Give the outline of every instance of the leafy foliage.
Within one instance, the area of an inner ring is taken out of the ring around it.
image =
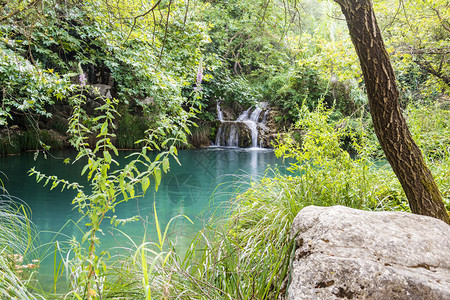
[[[45,105],[53,104],[55,100],[68,96],[73,89],[70,83],[70,73],[62,76],[50,70],[45,70],[40,66],[36,66],[16,53],[5,47],[1,46],[5,44],[0,44],[0,82],[2,86],[2,108],[0,111],[0,126],[7,124],[7,119],[11,117],[11,110],[26,111],[34,112],[47,117],[49,116],[45,109]]]
[[[448,93],[450,86],[448,55],[450,31],[449,21],[450,17],[450,7],[448,2],[439,0],[427,1],[406,1],[389,0],[385,1],[377,1],[374,8],[380,12],[380,19],[387,43],[391,47],[390,50],[401,85],[406,97],[405,101],[410,101],[418,97],[425,99],[433,99],[440,93]]]
[[[283,109],[287,114],[284,116],[292,120],[297,120],[299,116],[299,110],[302,104],[306,102],[310,109],[316,107],[321,98],[325,98],[329,92],[327,82],[322,80],[319,76],[316,70],[304,66],[300,66],[289,72],[283,73],[267,81],[266,86],[264,90],[267,98],[271,98],[272,103]]]
[[[20,19],[21,14],[7,21],[0,29],[6,43],[1,46],[0,72],[4,99],[0,113],[2,125],[6,125],[6,118],[11,116],[11,110],[22,112],[32,111],[50,117],[44,106],[51,105],[57,100],[67,100],[75,91],[80,67],[88,81],[82,84],[105,84],[113,86],[113,94],[122,103],[142,106],[156,122],[150,122],[156,126],[162,116],[183,114],[180,106],[187,100],[181,94],[182,88],[191,85],[200,59],[203,45],[209,41],[204,23],[197,21],[194,17],[201,6],[195,5],[191,12],[185,15],[185,7],[179,2],[173,4],[156,6],[157,13],[141,16],[138,23],[133,22],[150,4],[142,6],[132,1],[123,4],[119,7],[112,6],[106,1],[61,2],[50,0],[43,0],[42,5],[44,15],[33,9],[28,10],[29,17],[25,20]]]

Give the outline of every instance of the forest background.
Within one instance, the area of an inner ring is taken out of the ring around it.
[[[170,297],[185,293],[186,297],[262,299],[282,293],[291,249],[288,228],[297,211],[308,204],[327,205],[341,204],[358,208],[382,210],[409,210],[406,198],[397,180],[388,166],[374,170],[371,166],[384,157],[373,132],[365,88],[357,57],[338,6],[330,1],[222,1],[174,0],[165,1],[41,0],[11,0],[0,2],[0,74],[2,104],[0,108],[0,154],[6,154],[29,150],[57,149],[70,144],[80,152],[78,159],[87,156],[86,170],[94,185],[92,195],[78,195],[75,204],[92,220],[87,239],[74,244],[75,257],[64,264],[72,279],[68,293],[61,297],[90,298],[127,297],[136,299]],[[274,171],[277,176],[262,179],[258,185],[236,197],[237,210],[231,214],[223,231],[212,226],[194,240],[189,259],[180,258],[165,240],[163,229],[157,243],[138,246],[132,260],[122,266],[108,264],[106,257],[96,253],[98,225],[119,194],[132,198],[149,188],[151,179],[158,186],[162,172],[169,171],[169,157],[176,157],[177,149],[215,136],[216,101],[235,113],[261,102],[268,102],[276,113],[272,116],[281,138],[274,145],[278,154],[297,159],[291,168],[299,174],[307,170],[308,176],[284,176]],[[450,4],[444,0],[402,1],[374,1],[374,8],[395,71],[400,93],[400,104],[414,137],[434,175],[448,211],[450,207],[450,101],[449,94]],[[50,297],[33,280],[33,269],[25,275],[18,274],[14,254],[28,252],[29,236],[20,234],[25,240],[16,250],[2,243],[2,262],[8,266],[2,292],[10,293],[5,282],[21,286],[15,297]],[[108,174],[116,148],[134,148],[141,152],[135,163],[147,160],[147,150],[158,149],[162,154],[142,172],[132,164],[116,175]],[[12,223],[21,231],[30,224],[18,214]],[[41,178],[76,189],[76,185],[38,174]],[[98,93],[93,87],[111,86],[108,93]],[[94,207],[90,199],[101,199]],[[2,241],[6,242],[11,238],[5,234]]]

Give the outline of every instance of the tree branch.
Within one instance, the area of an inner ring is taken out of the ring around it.
[[[450,76],[445,75],[442,71],[436,70],[428,61],[424,60],[420,61],[421,60],[415,60],[415,62],[420,68],[429,73],[442,80],[446,85],[450,87]]]
[[[35,5],[40,1],[38,0],[34,0],[25,6],[25,7],[14,10],[8,14],[1,17],[0,18],[0,22],[1,22],[14,16],[30,8]]]
[[[158,62],[155,69],[158,69],[159,65],[160,65],[163,53],[165,46],[165,41],[166,41],[169,24],[169,20],[171,11],[171,7],[173,0],[170,0],[169,3],[168,7],[167,16],[165,27],[165,31],[164,36],[162,41],[162,45],[159,57]]]
[[[450,49],[446,48],[437,48],[423,49],[419,49],[411,47],[406,47],[402,48],[400,47],[399,49],[402,53],[414,55],[445,55],[450,54]]]
[[[158,0],[149,10],[144,13],[141,14],[134,17],[133,20],[133,24],[127,36],[123,42],[122,43],[122,44],[126,42],[129,38],[137,23],[137,19],[143,17],[144,17],[150,13],[151,12],[158,7],[162,0]]]
[[[442,27],[446,30],[450,32],[450,25],[448,21],[443,19],[439,11],[440,10],[438,10],[434,7],[430,6],[430,7],[436,14],[436,15],[441,23]]]

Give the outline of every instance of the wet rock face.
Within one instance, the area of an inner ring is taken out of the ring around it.
[[[243,123],[238,122],[237,129],[238,127],[238,134],[240,138],[238,144],[240,148],[247,148],[252,146],[252,135],[251,131],[248,126],[247,126]]]
[[[226,121],[221,123],[217,135],[216,140],[216,144],[229,147],[234,147],[247,148],[252,146],[251,132],[249,128],[245,124],[241,122],[232,122]]]
[[[374,212],[362,211],[340,206],[330,207],[320,207],[310,206],[302,210],[295,218],[291,232],[294,237],[297,233],[295,255],[291,269],[290,282],[285,299],[435,299],[450,299],[450,226],[440,220],[429,217],[399,212]]]

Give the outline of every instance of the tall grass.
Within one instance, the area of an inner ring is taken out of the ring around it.
[[[288,283],[288,273],[291,255],[294,247],[290,234],[290,230],[293,219],[302,208],[309,205],[319,205],[326,206],[339,204],[367,209],[381,209],[392,208],[392,199],[385,198],[389,191],[383,190],[376,192],[369,189],[351,188],[351,184],[364,176],[354,177],[349,176],[346,184],[336,185],[333,191],[332,182],[324,187],[324,173],[319,171],[299,176],[281,174],[277,169],[267,171],[267,175],[245,192],[235,197],[227,217],[213,217],[213,222],[196,235],[187,250],[183,251],[167,243],[167,251],[163,253],[156,252],[147,244],[136,247],[134,258],[123,264],[122,268],[126,265],[136,267],[128,269],[146,282],[152,282],[152,299],[276,299],[280,293],[284,293]],[[150,261],[147,265],[135,262],[144,260],[143,252],[150,255],[145,259]],[[151,276],[144,275],[152,264]],[[139,281],[135,279],[134,290],[138,290]],[[387,178],[380,176],[376,178],[382,183]],[[358,198],[350,201],[355,194]],[[341,193],[346,193],[341,197],[337,197]],[[141,293],[142,300],[145,294]],[[391,184],[386,181],[384,185]]]
[[[28,261],[34,245],[33,245],[35,233],[32,225],[29,219],[29,209],[21,200],[7,194],[1,194],[0,197],[0,299],[36,299],[43,298],[31,292],[37,267],[38,260]],[[2,192],[6,192],[3,188]]]
[[[23,151],[32,150],[36,150],[51,147],[52,150],[62,149],[64,146],[62,137],[59,137],[54,131],[48,130],[41,130],[29,129],[24,131],[11,131],[11,133],[5,136],[0,135],[0,155],[17,154]]]

